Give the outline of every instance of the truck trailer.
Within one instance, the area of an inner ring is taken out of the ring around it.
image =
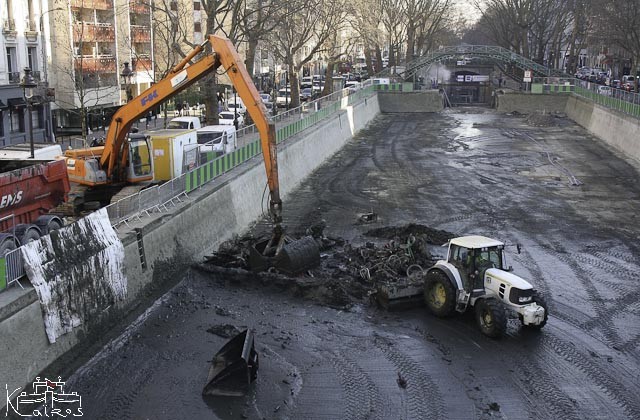
[[[20,160],[0,159],[0,256],[4,256],[8,252],[28,242],[35,240],[63,226],[63,221],[58,215],[48,214],[49,211],[66,201],[70,187],[66,164],[63,160]]]

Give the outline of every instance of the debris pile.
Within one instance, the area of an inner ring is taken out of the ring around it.
[[[555,112],[539,112],[528,115],[526,119],[528,125],[538,127],[549,127],[558,125],[557,119],[566,117],[564,114]]]
[[[393,227],[384,227],[370,230],[363,235],[372,239],[361,245],[354,245],[340,238],[325,236],[324,229],[326,224],[323,220],[307,229],[306,234],[313,236],[321,250],[321,263],[319,267],[308,271],[305,275],[290,277],[273,270],[259,273],[250,272],[248,264],[249,247],[256,240],[251,236],[233,239],[221,245],[218,251],[206,259],[198,268],[208,272],[224,282],[238,282],[245,285],[257,284],[289,290],[293,295],[313,300],[331,307],[346,308],[357,302],[364,302],[379,286],[411,279],[421,279],[422,274],[435,262],[429,250],[430,245],[441,245],[454,236],[448,232],[434,229],[423,225],[415,224]]]

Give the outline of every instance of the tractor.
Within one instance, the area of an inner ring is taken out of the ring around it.
[[[457,312],[462,313],[473,307],[475,314],[475,318],[483,334],[493,338],[499,338],[505,334],[509,312],[517,315],[524,328],[539,330],[547,323],[548,312],[546,303],[529,282],[511,273],[512,267],[506,267],[504,243],[482,236],[465,236],[451,239],[448,244],[448,252],[446,260],[439,260],[426,274],[423,292],[426,305],[432,314],[438,317],[448,317]]]

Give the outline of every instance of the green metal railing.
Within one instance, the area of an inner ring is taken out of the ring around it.
[[[531,86],[531,94],[574,94],[594,102],[604,107],[618,111],[640,119],[640,95],[620,89],[608,87],[594,83],[588,82],[575,78],[535,78]]]
[[[324,100],[318,100],[287,112],[276,131],[276,142],[279,143],[311,127],[339,111],[345,106],[350,106],[363,99],[374,95],[376,91],[372,84],[354,92],[341,91],[339,95],[334,95],[330,101]],[[257,139],[230,153],[216,157],[186,174],[186,186],[185,191],[189,193],[250,159],[262,153],[260,140]]]

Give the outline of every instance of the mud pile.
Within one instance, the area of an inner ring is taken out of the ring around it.
[[[310,299],[324,305],[337,308],[346,309],[356,303],[364,303],[378,285],[393,282],[399,282],[411,277],[421,276],[435,261],[428,249],[428,245],[441,245],[454,236],[450,233],[417,224],[373,229],[364,234],[372,240],[361,244],[353,244],[340,238],[325,236],[323,222],[308,228],[307,233],[314,237],[321,250],[321,265],[302,275],[291,277],[272,269],[268,272],[251,272],[248,263],[249,248],[256,238],[249,236],[234,239],[222,244],[217,252],[207,258],[205,262],[197,265],[198,269],[210,273],[212,279],[228,284],[238,284],[246,286],[274,287],[288,292],[295,296]]]
[[[539,112],[528,115],[526,119],[528,125],[538,127],[549,127],[558,125],[558,118],[563,118],[564,114],[553,112]]]

